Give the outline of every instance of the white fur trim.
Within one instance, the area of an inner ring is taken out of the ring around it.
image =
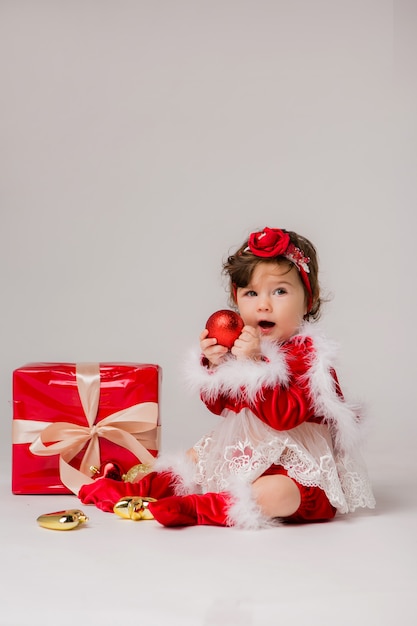
[[[244,397],[249,402],[254,400],[263,387],[273,387],[279,384],[284,386],[288,384],[289,377],[285,354],[276,344],[265,340],[261,342],[262,353],[267,361],[254,361],[250,359],[238,360],[229,354],[220,365],[211,370],[201,364],[201,355],[195,351],[191,354],[186,367],[186,379],[191,389],[198,390],[207,401],[213,401],[220,395],[225,394],[237,399]]]
[[[316,415],[322,415],[329,426],[336,446],[340,450],[346,450],[353,451],[360,443],[363,434],[360,419],[362,410],[359,405],[350,404],[339,396],[336,391],[336,383],[329,370],[335,367],[336,345],[323,336],[320,329],[314,328],[312,324],[306,324],[303,329],[313,341],[315,352],[307,375],[311,396],[314,406]]]
[[[235,481],[230,485],[229,492],[231,499],[231,503],[228,512],[227,525],[247,530],[256,530],[273,527],[279,523],[276,520],[266,517],[262,512],[259,505],[256,502],[253,496],[252,485],[244,483],[241,481]]]
[[[156,459],[151,469],[158,472],[170,472],[174,478],[174,491],[177,496],[182,496],[198,492],[195,479],[196,471],[195,463],[184,453],[159,455]]]

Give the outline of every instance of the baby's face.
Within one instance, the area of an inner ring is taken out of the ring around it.
[[[257,328],[260,336],[275,341],[285,341],[297,333],[307,311],[306,297],[301,278],[295,264],[288,268],[288,263],[259,263],[254,270],[251,281],[246,287],[237,289],[237,305],[245,324]]]

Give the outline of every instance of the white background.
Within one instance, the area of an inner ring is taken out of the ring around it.
[[[319,251],[323,292],[329,299],[322,321],[329,335],[341,345],[340,379],[348,397],[365,401],[373,426],[367,449],[368,464],[380,506],[377,517],[360,517],[372,538],[381,512],[392,518],[390,533],[401,527],[394,514],[415,502],[416,382],[415,282],[417,55],[417,3],[413,1],[355,0],[220,1],[0,0],[0,203],[1,307],[0,344],[0,467],[8,521],[19,515],[22,535],[32,536],[35,515],[62,507],[63,500],[10,496],[12,370],[31,361],[126,361],[159,363],[163,369],[161,404],[163,452],[187,447],[211,427],[212,419],[197,397],[190,396],[183,383],[182,365],[188,349],[194,346],[209,314],[228,304],[220,268],[224,259],[253,230],[267,226],[293,229],[313,240]],[[270,624],[265,616],[278,608],[265,599],[265,613],[247,608],[240,624]],[[14,595],[7,594],[17,622],[5,607],[3,625],[30,623],[19,616]],[[416,575],[398,560],[402,593]],[[197,591],[196,613],[178,613],[178,624],[199,624]],[[239,597],[232,594],[218,604],[234,615]],[[197,542],[207,532],[209,542],[215,529],[187,529]],[[388,604],[374,623],[391,624]],[[208,606],[204,624],[223,623],[214,613]],[[404,528],[402,550],[409,555],[411,546]],[[377,572],[387,563],[378,551]],[[110,521],[100,512],[109,526],[107,544],[112,541]],[[34,624],[38,594],[33,591]],[[342,528],[334,524],[335,542]],[[385,603],[390,596],[378,588]]]

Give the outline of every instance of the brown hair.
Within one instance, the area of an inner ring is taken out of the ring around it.
[[[273,263],[278,264],[287,263],[290,269],[294,264],[284,256],[280,255],[279,256],[266,258],[255,256],[253,253],[246,249],[248,245],[248,240],[246,240],[235,253],[227,258],[223,265],[223,272],[229,279],[229,302],[234,308],[236,304],[234,293],[234,287],[245,288],[249,283],[255,269],[259,263]],[[320,295],[320,287],[318,279],[318,260],[316,248],[309,240],[292,231],[283,231],[288,234],[292,243],[303,252],[306,257],[310,257],[308,279],[311,287],[312,297],[312,306],[305,316],[306,321],[311,318],[316,320],[319,318],[322,301]],[[303,282],[303,288],[308,299],[309,295]]]

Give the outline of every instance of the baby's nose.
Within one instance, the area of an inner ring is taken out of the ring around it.
[[[258,304],[258,309],[261,310],[271,310],[271,303],[269,298],[265,296],[265,297],[260,298]]]

